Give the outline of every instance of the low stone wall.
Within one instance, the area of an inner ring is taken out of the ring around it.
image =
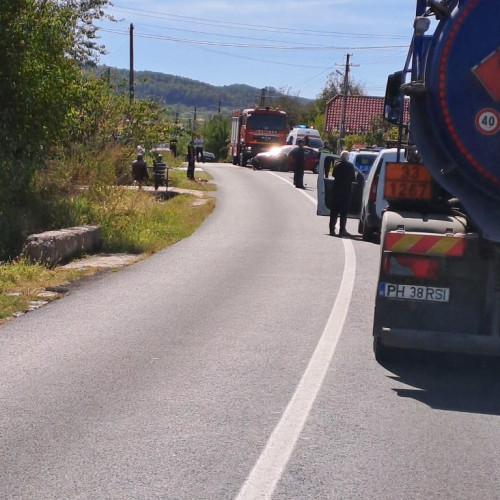
[[[22,255],[26,257],[30,262],[40,262],[52,266],[67,261],[76,256],[97,251],[100,247],[101,243],[101,234],[99,226],[82,226],[34,234],[29,236],[23,246]]]

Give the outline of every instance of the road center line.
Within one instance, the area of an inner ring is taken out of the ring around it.
[[[344,269],[341,283],[338,294],[321,337],[302,377],[280,420],[271,435],[264,449],[238,494],[235,500],[261,500],[270,499],[281,476],[290,458],[323,382],[341,334],[345,321],[351,298],[354,285],[356,262],[354,248],[351,240],[343,238],[344,252]],[[315,199],[306,193],[303,193],[315,203]],[[284,181],[290,183],[278,175],[272,174]]]

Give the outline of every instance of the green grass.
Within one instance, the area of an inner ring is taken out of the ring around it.
[[[49,269],[41,264],[31,264],[21,259],[21,260],[1,265],[0,268],[0,324],[4,320],[12,316],[15,312],[28,310],[29,302],[38,298],[38,294],[48,287],[52,287],[61,286],[80,278],[85,275],[95,273],[95,270],[69,270],[61,268]]]
[[[200,198],[190,194],[180,194],[166,200],[150,192],[125,189],[121,187],[100,186],[81,191],[64,202],[74,225],[100,225],[102,237],[102,252],[114,253],[152,254],[192,234],[215,208],[215,198],[206,197],[200,205]],[[98,270],[70,270],[59,267],[52,269],[21,260],[0,265],[0,323],[11,316],[14,312],[27,310],[31,300],[36,300],[39,293],[47,287],[59,286],[93,273]],[[213,191],[215,187],[202,181],[189,181],[186,177],[185,171],[171,171],[173,186],[202,191]],[[201,172],[199,178],[209,179],[206,173]]]

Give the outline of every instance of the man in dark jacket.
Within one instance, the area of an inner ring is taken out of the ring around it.
[[[137,159],[132,162],[132,177],[134,182],[138,184],[139,189],[142,189],[142,183],[149,178],[147,167],[147,165],[143,158],[143,154],[138,154]]]
[[[339,237],[345,237],[350,235],[346,230],[346,225],[351,196],[352,184],[356,179],[354,165],[348,161],[349,154],[346,150],[341,153],[340,161],[334,166],[332,174],[334,178],[333,193],[333,205],[330,211],[330,218],[329,227],[330,235],[334,236],[337,219],[340,215],[339,232]]]
[[[304,173],[305,157],[305,153],[304,148],[305,142],[303,138],[297,140],[298,147],[291,152],[293,159],[294,182],[295,188],[305,189],[303,181]]]

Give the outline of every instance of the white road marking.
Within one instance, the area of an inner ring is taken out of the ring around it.
[[[345,261],[342,279],[338,294],[321,337],[305,371],[298,385],[281,418],[270,437],[264,449],[238,494],[235,500],[260,500],[271,499],[276,486],[290,458],[323,382],[341,334],[345,321],[351,298],[354,285],[356,262],[354,248],[351,240],[343,239]],[[302,193],[316,203],[315,199],[301,190]],[[273,175],[290,184],[287,180],[273,173]]]

